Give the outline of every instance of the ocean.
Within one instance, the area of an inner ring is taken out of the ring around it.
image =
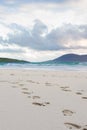
[[[82,62],[75,63],[77,62],[63,63],[49,63],[51,62],[47,63],[49,62],[45,63],[40,63],[42,62],[38,63],[28,63],[16,62],[12,63],[6,62],[7,63],[3,62],[0,62],[0,68],[3,69],[3,68],[6,69],[8,68],[11,69],[9,68],[14,69],[34,69],[49,70],[62,70],[75,71],[73,70],[78,71],[87,71],[87,62],[83,62],[81,63]]]

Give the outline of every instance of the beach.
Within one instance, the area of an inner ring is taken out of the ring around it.
[[[0,130],[71,130],[69,129],[76,130],[87,130],[87,71],[68,71],[60,70],[62,71],[56,70],[43,70],[15,69],[0,69]]]

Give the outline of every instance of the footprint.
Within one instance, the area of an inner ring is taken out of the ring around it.
[[[17,88],[17,86],[12,86],[12,88]]]
[[[52,86],[52,84],[48,82],[46,82],[45,85],[48,86]]]
[[[50,104],[50,102],[43,102],[46,104]]]
[[[77,95],[82,95],[82,93],[80,92],[76,92]]]
[[[71,92],[71,91],[68,86],[64,86],[66,87],[59,87],[63,90],[61,91],[66,91]]]
[[[19,86],[24,86],[24,84],[19,84]]]
[[[69,89],[63,88],[62,91],[71,92],[71,90]]]
[[[33,92],[22,91],[23,94],[25,94],[29,95],[33,93]]]
[[[28,88],[22,88],[22,90],[28,90]]]
[[[86,125],[84,126],[83,126],[81,130],[87,130],[87,125]]]
[[[67,128],[70,129],[75,130],[76,128],[76,130],[81,128],[81,126],[73,123],[65,122],[67,123],[64,123]]]
[[[62,90],[67,92],[71,92],[71,90],[67,89],[62,89]]]
[[[82,97],[82,99],[87,99],[87,97]]]
[[[40,97],[38,96],[34,96],[31,98],[36,99],[40,99]]]
[[[59,88],[66,89],[70,87],[67,86],[63,87],[61,87]]]
[[[64,116],[71,116],[75,113],[73,111],[66,109],[62,111]]]
[[[45,104],[43,103],[34,102],[31,104],[35,105],[40,106],[45,106]]]
[[[47,102],[43,102],[43,103],[36,102],[31,103],[34,105],[41,106],[45,106],[51,103]]]

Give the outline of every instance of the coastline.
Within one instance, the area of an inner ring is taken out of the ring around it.
[[[86,117],[87,109],[87,71],[77,71],[55,70],[42,70],[20,69],[9,69],[11,68],[5,69],[1,69],[0,67],[0,129],[3,130],[30,130],[28,129],[35,130],[67,130],[72,128],[72,130],[78,129],[82,130],[87,129],[87,115]]]
[[[82,67],[74,67],[76,68],[72,67],[69,66],[56,68],[57,67],[50,68],[52,67],[39,67],[41,68],[37,67],[20,67],[22,66],[18,67],[19,66],[15,67],[17,66],[12,67],[14,66],[10,67],[12,66],[6,67],[7,66],[3,67],[0,67],[0,70],[4,70],[2,69],[7,70],[19,70],[17,71],[22,70],[20,71],[24,70],[35,71],[55,71],[53,72],[58,71],[56,72],[60,71],[58,72],[62,71],[60,72],[64,71],[62,72],[69,72],[67,71],[74,72],[87,72],[87,66],[85,67],[80,68]]]

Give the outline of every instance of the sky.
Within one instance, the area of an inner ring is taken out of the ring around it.
[[[31,61],[44,61],[57,58],[58,57],[64,54],[70,53],[83,54],[87,54],[87,0],[0,0],[0,57],[4,57],[13,58]]]

